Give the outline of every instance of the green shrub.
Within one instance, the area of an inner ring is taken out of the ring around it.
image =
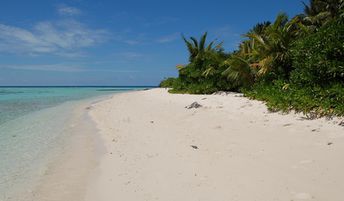
[[[171,87],[170,93],[209,94],[218,91],[235,91],[242,90],[246,96],[266,102],[269,109],[274,111],[278,110],[286,112],[292,110],[309,114],[316,114],[316,116],[335,115],[344,116],[344,23],[342,18],[331,19],[324,26],[319,28],[317,32],[311,31],[311,27],[299,26],[301,22],[299,18],[294,18],[288,23],[283,23],[284,16],[280,15],[281,20],[277,20],[271,28],[270,32],[264,32],[266,40],[258,35],[252,35],[251,41],[242,44],[243,49],[231,54],[224,53],[222,48],[212,48],[213,42],[209,44],[209,48],[205,48],[206,33],[202,37],[199,44],[195,38],[185,39],[190,55],[190,63],[180,69],[178,79],[165,79],[160,86]],[[259,54],[257,54],[255,47],[259,47]],[[257,45],[257,40],[261,42]]]
[[[282,80],[275,80],[274,82],[270,83],[263,82],[255,84],[252,90],[244,91],[245,95],[251,98],[263,101],[267,103],[268,108],[272,111],[281,111],[286,112],[292,110],[299,112],[308,113],[313,113],[319,116],[334,115],[344,116],[344,83],[339,83],[331,85],[326,87],[314,86],[308,86],[300,87],[294,84],[288,84]]]
[[[166,88],[172,88],[174,84],[175,83],[177,78],[169,77],[171,78],[166,78],[160,82],[159,87]]]
[[[320,86],[327,86],[333,83],[344,83],[344,24],[338,20],[333,22],[326,26],[321,28],[319,31],[297,41],[291,50],[293,65],[294,69],[291,74],[291,82],[299,85],[300,87],[305,85]]]
[[[225,67],[222,64],[226,57],[227,56],[223,54],[218,52],[206,52],[200,57],[196,58],[190,63],[179,70],[179,75],[178,80],[174,82],[173,86],[172,93],[180,93],[203,94],[210,94],[219,91],[230,91],[237,90],[232,83],[223,76],[222,73]]]

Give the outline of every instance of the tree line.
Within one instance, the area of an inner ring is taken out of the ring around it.
[[[203,34],[199,40],[194,37],[187,38],[182,36],[189,53],[189,64],[176,66],[180,75],[176,78],[167,78],[161,82],[160,87],[169,87],[171,93],[209,94],[218,91],[234,91],[241,92],[251,98],[266,101],[269,109],[286,111],[293,110],[315,116],[344,115],[344,0],[311,0],[308,4],[304,3],[304,12],[289,19],[287,15],[283,13],[279,14],[273,22],[269,21],[258,23],[242,37],[244,37],[237,50],[230,52],[226,52],[221,44],[214,41],[207,42],[207,33]]]

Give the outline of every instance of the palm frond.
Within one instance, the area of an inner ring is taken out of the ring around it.
[[[192,60],[198,53],[197,54],[197,49],[192,42],[188,41],[182,33],[182,38],[184,41],[186,45],[189,52],[190,58],[188,59]]]
[[[254,33],[250,33],[252,34],[247,34],[246,36],[253,40],[257,42],[261,45],[265,45],[265,42],[262,36]]]
[[[258,76],[262,76],[267,74],[270,70],[271,71],[272,66],[274,58],[271,56],[269,56],[265,58],[260,61],[259,60],[259,65]]]
[[[255,72],[248,62],[248,61],[241,57],[233,55],[228,59],[225,61],[223,65],[227,67],[223,72],[222,75],[236,84],[239,85],[249,86],[250,85],[254,82],[255,76]]]
[[[216,72],[216,71],[215,67],[211,66],[208,66],[206,70],[201,74],[206,77],[207,77],[215,74]]]
[[[274,23],[272,25],[273,29],[277,29],[285,25],[288,21],[288,16],[284,13],[280,13],[276,18]]]
[[[198,42],[196,38],[192,37],[189,38],[193,41],[195,49],[196,48],[198,48]]]
[[[205,32],[202,36],[199,43],[199,47],[200,51],[204,51],[205,47],[206,40],[207,36],[207,32]]]
[[[211,51],[215,42],[216,41],[211,41],[213,42],[210,42],[206,49],[206,51]]]
[[[215,48],[217,50],[221,50],[223,47],[224,42],[222,41],[216,45]]]

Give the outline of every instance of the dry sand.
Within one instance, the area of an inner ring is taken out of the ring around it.
[[[344,201],[344,127],[338,125],[338,120],[328,121],[324,119],[306,120],[300,115],[292,114],[284,115],[276,113],[269,113],[263,103],[246,99],[237,94],[219,95],[169,95],[165,89],[153,89],[146,91],[132,92],[115,95],[110,99],[94,104],[89,113],[96,123],[104,143],[106,150],[96,171],[96,175],[88,188],[86,197],[87,201],[203,201],[295,201],[304,200],[327,201]],[[196,101],[204,107],[190,109],[184,108]]]

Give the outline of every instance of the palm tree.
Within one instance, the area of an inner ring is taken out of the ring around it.
[[[284,76],[288,76],[291,69],[290,64],[290,56],[288,51],[290,46],[292,42],[298,34],[299,30],[297,24],[297,19],[293,17],[293,20],[289,21],[287,16],[283,13],[278,15],[274,23],[270,25],[265,29],[264,33],[259,34],[255,33],[251,33],[245,34],[249,39],[254,42],[252,51],[250,57],[253,62],[256,61],[253,65],[258,67],[258,76],[262,76],[267,74],[269,72],[278,70],[275,68],[280,68]]]
[[[223,52],[222,42],[216,44],[216,40],[212,41],[208,44],[206,44],[207,32],[205,32],[201,37],[199,41],[195,38],[191,36],[189,41],[182,35],[182,37],[188,49],[189,53],[189,59],[190,63],[188,67],[194,70],[189,69],[189,71],[194,73],[199,72],[201,76],[207,77],[212,76],[220,73],[219,68],[220,65],[224,59],[225,55]],[[177,69],[185,72],[184,67]]]
[[[263,34],[265,32],[266,28],[270,26],[271,24],[271,22],[270,21],[266,21],[262,23],[258,23],[247,33]]]
[[[244,58],[248,57],[252,54],[255,47],[255,41],[254,39],[251,39],[242,41],[239,46],[239,50],[240,56],[244,57]],[[265,33],[266,28],[270,26],[271,22],[267,21],[268,22],[259,23],[254,26],[247,34],[254,34],[261,35]],[[246,36],[245,34],[244,36]]]
[[[189,55],[189,60],[190,62],[194,62],[197,59],[202,59],[202,58],[206,52],[219,51],[223,50],[222,49],[222,42],[217,44],[214,43],[216,42],[215,40],[210,42],[208,45],[206,45],[207,33],[206,31],[201,37],[199,41],[195,38],[194,37],[190,37],[190,40],[187,40],[182,34],[182,37],[188,49],[190,56]]]
[[[256,69],[253,67],[251,65],[247,60],[237,55],[232,55],[231,57],[226,60],[223,64],[226,69],[222,72],[222,75],[226,77],[228,79],[232,81],[235,86],[242,86],[247,87],[252,86],[255,80],[256,74]]]

